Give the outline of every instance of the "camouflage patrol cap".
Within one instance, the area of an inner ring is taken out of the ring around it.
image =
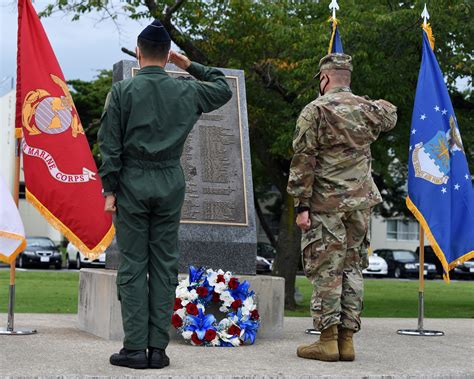
[[[352,72],[353,68],[352,61],[352,57],[349,55],[341,53],[332,53],[325,56],[320,60],[319,67],[319,71],[314,78],[318,78],[322,70],[348,70]]]

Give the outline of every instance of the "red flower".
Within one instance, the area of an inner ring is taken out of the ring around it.
[[[195,316],[198,315],[198,308],[195,304],[191,303],[188,303],[186,306],[186,310],[188,314]]]
[[[175,300],[174,307],[174,311],[178,310],[183,308],[181,299],[177,298]]]
[[[201,286],[196,289],[197,294],[201,297],[205,297],[208,296],[209,292],[207,288]]]
[[[218,293],[214,292],[213,291],[212,297],[212,301],[215,302],[219,302],[220,300],[220,295]]]
[[[239,282],[238,279],[233,277],[234,278],[231,278],[228,284],[229,288],[231,289],[235,289],[239,286]]]
[[[237,326],[236,325],[232,325],[228,330],[228,334],[235,336],[239,336],[241,332],[241,329]]]
[[[197,345],[202,345],[203,343],[203,341],[199,339],[196,333],[194,332],[191,338],[192,342]]]
[[[213,329],[208,329],[205,334],[205,335],[204,339],[209,342],[213,341],[216,337],[217,334],[215,330]]]
[[[243,302],[239,299],[235,300],[231,305],[231,307],[235,310],[239,309],[241,307],[242,303]]]
[[[179,315],[175,314],[173,314],[171,322],[174,327],[177,328],[181,327],[183,325],[183,321]]]
[[[224,275],[220,274],[217,277],[217,278],[216,282],[219,283],[225,283],[225,279]]]
[[[259,320],[260,318],[260,316],[258,310],[256,310],[256,309],[252,311],[250,315],[251,317],[251,319],[255,320]]]

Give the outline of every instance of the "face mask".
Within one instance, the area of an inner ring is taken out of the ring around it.
[[[320,96],[324,95],[326,89],[329,83],[329,77],[327,76],[325,76],[320,78]]]

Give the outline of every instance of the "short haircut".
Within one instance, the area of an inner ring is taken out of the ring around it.
[[[167,57],[171,47],[171,42],[160,43],[142,38],[139,37],[137,41],[137,45],[143,57],[147,59],[158,60],[165,60]]]
[[[342,84],[350,84],[351,82],[351,78],[352,74],[350,70],[334,69],[330,69],[326,70],[322,70],[322,75],[323,73],[329,76],[335,81]]]

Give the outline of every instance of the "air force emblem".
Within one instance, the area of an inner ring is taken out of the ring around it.
[[[416,145],[413,152],[413,165],[416,176],[437,185],[447,184],[451,168],[451,157],[457,152],[462,152],[464,155],[464,150],[460,136],[460,133],[456,123],[455,118],[451,115],[450,122],[450,129],[447,133],[440,131],[430,140],[426,143],[421,142]]]

